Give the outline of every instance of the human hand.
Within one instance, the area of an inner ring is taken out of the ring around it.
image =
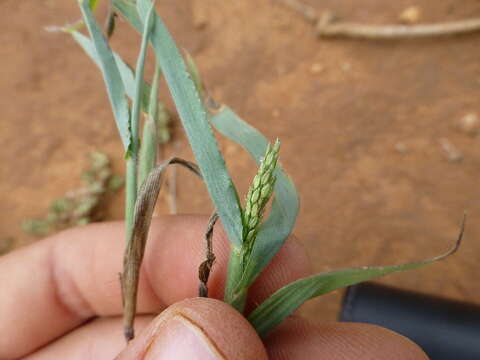
[[[315,325],[300,317],[292,316],[276,329],[262,342],[245,318],[226,304],[217,300],[222,298],[229,250],[229,243],[219,225],[214,229],[213,247],[217,258],[209,282],[210,298],[195,298],[198,286],[198,266],[204,259],[203,239],[207,218],[196,216],[157,217],[153,220],[140,278],[136,326],[137,336],[125,349],[121,316],[122,308],[118,274],[121,270],[124,240],[122,223],[104,223],[67,231],[11,253],[0,258],[0,359],[111,359],[116,357],[120,360],[147,359],[220,359],[239,360],[254,359],[293,360],[297,359],[360,360],[387,359],[417,360],[428,359],[418,346],[401,336],[380,327],[364,324],[335,323]],[[278,288],[298,278],[309,274],[307,257],[301,247],[290,239],[251,288],[249,300],[250,307],[261,302]]]

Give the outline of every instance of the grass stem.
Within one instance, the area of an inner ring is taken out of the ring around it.
[[[127,158],[126,163],[125,196],[125,234],[127,243],[132,240],[134,225],[134,213],[135,205],[137,194],[137,158],[136,154],[132,154]]]
[[[158,109],[158,85],[159,77],[161,72],[159,67],[157,64],[155,71],[151,87],[148,114],[144,124],[142,138],[142,145],[140,149],[139,162],[138,187],[142,186],[142,185],[150,172],[156,164],[157,160],[157,153],[158,141],[156,120]]]
[[[237,310],[242,313],[244,309],[246,301],[247,293],[246,288],[240,289],[241,282],[243,273],[243,252],[240,248],[232,247],[229,262],[228,269],[227,280],[225,288],[224,301],[229,304]]]

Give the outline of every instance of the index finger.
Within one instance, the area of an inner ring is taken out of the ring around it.
[[[5,359],[20,357],[49,342],[81,324],[93,316],[116,315],[122,311],[118,274],[121,270],[124,241],[123,222],[92,225],[85,228],[68,231],[0,258],[0,320],[0,358]],[[183,299],[196,296],[198,285],[198,265],[204,260],[203,235],[208,218],[196,216],[174,216],[154,218],[150,233],[140,277],[138,301],[138,312],[143,313],[157,312],[166,306]],[[289,242],[274,260],[252,289],[253,302],[258,302],[277,288],[307,273],[305,254],[299,247]],[[209,282],[212,297],[222,298],[229,251],[228,241],[220,227],[215,227],[213,241],[214,251],[217,257]]]

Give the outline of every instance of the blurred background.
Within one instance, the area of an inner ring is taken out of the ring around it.
[[[458,253],[445,261],[421,269],[388,276],[379,282],[425,293],[480,303],[480,244],[475,237],[479,232],[480,122],[480,33],[444,38],[375,41],[316,38],[313,26],[290,8],[275,1],[158,0],[157,7],[179,45],[191,53],[210,92],[218,102],[226,103],[272,140],[277,136],[282,142],[281,161],[294,180],[301,195],[301,212],[294,232],[307,249],[316,272],[362,265],[385,265],[418,260],[445,252],[455,240],[464,210],[469,212],[465,241]],[[114,172],[124,174],[123,152],[99,70],[67,34],[46,32],[45,27],[73,22],[81,17],[75,0],[1,0],[0,5],[0,100],[2,116],[0,122],[0,194],[0,245],[18,247],[39,239],[21,230],[23,220],[44,215],[52,200],[81,185],[80,176],[89,163],[88,153],[101,150],[110,157]],[[304,0],[319,12],[329,10],[349,21],[376,24],[398,23],[403,11],[413,5],[419,10],[415,22],[430,23],[480,17],[480,0],[396,0]],[[178,213],[210,213],[211,207],[206,190],[198,180],[179,169],[176,179]],[[245,152],[225,139],[219,138],[229,169],[243,197],[256,168]],[[139,36],[120,18],[110,45],[133,65],[139,49]],[[317,320],[335,320],[340,304],[341,290],[309,302],[301,310]],[[172,137],[164,149],[165,154],[194,159],[175,114],[171,124]],[[100,203],[103,220],[123,218],[123,192],[117,192]],[[166,195],[161,196],[159,213],[170,212]],[[161,97],[173,112],[171,101],[163,87]],[[153,68],[151,58],[146,70],[149,79]],[[107,10],[103,7],[97,11],[102,20]]]

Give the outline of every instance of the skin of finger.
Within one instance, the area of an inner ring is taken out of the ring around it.
[[[341,360],[374,360],[378,359],[401,360],[428,360],[427,356],[420,347],[408,339],[394,332],[375,325],[355,323],[335,323],[313,324],[302,318],[293,315],[270,333],[265,340],[265,344],[268,350],[269,360],[289,360],[318,359]]]
[[[339,359],[343,360],[354,359],[392,359],[421,360],[427,359],[426,355],[414,344],[407,339],[390,331],[373,325],[340,323],[314,325],[299,317],[291,317],[270,334],[265,342],[268,347],[269,359],[275,360],[317,358]],[[94,320],[83,326],[73,331],[29,356],[25,357],[26,360],[61,359],[112,359],[125,347],[121,328],[122,320],[118,317],[113,317]],[[135,322],[140,335],[118,359],[141,359],[144,352],[166,314],[170,317],[175,313],[173,306],[151,323],[153,316],[139,316]]]
[[[217,355],[219,360],[267,360],[267,354],[262,342],[258,335],[246,319],[237,311],[222,301],[209,298],[195,298],[182,301],[172,305],[153,321],[151,325],[129,344],[127,348],[115,360],[139,360],[145,357],[156,337],[164,331],[168,331],[168,327],[171,321],[180,317],[192,324],[204,335],[205,340]]]
[[[69,329],[78,326],[83,320],[77,314],[73,314],[59,299],[58,292],[51,288],[55,288],[52,269],[51,240],[44,243],[37,243],[27,248],[21,249],[0,258],[0,309],[0,354],[0,359],[16,359],[28,353],[39,345],[44,344],[61,334],[65,328]],[[43,310],[48,309],[48,314]],[[48,319],[56,319],[52,322]],[[36,316],[32,317],[33,312]]]
[[[0,339],[0,359],[18,358],[51,341],[95,315],[117,315],[121,313],[121,294],[117,275],[121,270],[123,246],[123,223],[105,223],[66,232],[0,258],[0,280],[1,292],[10,296],[0,296],[0,333],[5,334]],[[167,305],[183,299],[196,296],[198,285],[198,266],[204,257],[203,235],[208,218],[196,216],[157,217],[153,222],[140,278],[138,304],[138,312],[143,313],[158,312]],[[279,252],[268,270],[257,282],[258,289],[262,289],[261,297],[306,273],[303,265],[307,263],[304,253],[294,246],[287,246]],[[214,233],[214,251],[217,257],[209,283],[212,296],[222,298],[229,246],[221,227],[216,227]],[[291,266],[289,271],[276,270],[277,266]],[[269,281],[269,272],[276,275]],[[252,298],[255,299],[256,292],[252,290]]]
[[[182,226],[180,231],[184,232],[177,240],[177,246],[164,246],[161,240],[161,232],[156,232],[161,227],[155,227],[147,249],[148,256],[144,260],[144,266],[145,274],[151,284],[155,284],[154,291],[163,302],[169,305],[184,299],[197,296],[198,286],[198,266],[205,258],[203,241],[199,241],[199,235],[192,236],[192,228],[197,228],[196,234],[203,234],[207,218],[201,217],[194,217],[196,223],[191,222],[190,228]],[[279,288],[302,277],[310,275],[310,263],[302,246],[298,244],[295,238],[291,237],[286,242],[282,248],[276,255],[265,271],[261,274],[249,292],[249,304],[258,304]],[[208,285],[209,289],[209,297],[223,300],[225,279],[230,253],[230,244],[220,223],[214,230],[213,243],[213,248],[216,258],[210,277]],[[189,249],[189,254],[185,257],[185,248]],[[170,223],[169,226],[179,228],[180,226]]]
[[[249,290],[249,297],[246,310],[247,314],[254,310],[260,304],[265,300],[276,290],[300,278],[307,277],[312,274],[311,265],[310,261],[306,255],[306,251],[302,244],[292,235],[289,240],[284,245],[282,249],[272,260],[266,268],[266,270],[260,274],[258,278],[252,285]]]
[[[125,341],[123,337],[122,320],[120,317],[108,317],[95,319],[63,336],[55,341],[47,345],[30,355],[25,357],[24,360],[46,360],[57,359],[80,360],[112,359],[119,354],[120,351],[125,348]],[[135,323],[137,331],[140,332],[148,326],[154,318],[154,316],[138,316]]]

